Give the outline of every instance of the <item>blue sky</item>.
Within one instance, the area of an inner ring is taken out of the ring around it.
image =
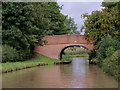
[[[102,7],[101,6],[102,1],[98,1],[100,2],[58,2],[58,5],[61,5],[59,6],[63,5],[61,12],[62,13],[65,15],[69,15],[68,16],[73,18],[78,27],[78,30],[80,30],[81,26],[84,25],[83,22],[84,21],[82,17],[81,19],[81,15],[85,13],[89,13],[89,14],[93,11],[97,10],[101,10]],[[85,32],[81,33],[81,34],[85,34],[83,33]]]

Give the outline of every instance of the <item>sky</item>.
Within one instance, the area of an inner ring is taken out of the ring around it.
[[[62,6],[63,5],[61,12],[62,13],[65,15],[69,15],[68,16],[73,18],[76,24],[77,24],[78,30],[80,30],[81,26],[84,25],[84,20],[85,19],[81,18],[81,15],[85,13],[89,13],[89,14],[93,11],[97,10],[101,10],[102,7],[101,6],[102,0],[98,0],[98,2],[96,2],[93,0],[94,1],[95,2],[91,2],[92,1],[92,0],[90,0],[90,2],[88,2],[87,1],[87,0],[82,1],[84,0],[81,1],[83,2],[77,2],[79,1],[73,2],[74,1],[68,2],[70,1],[64,2],[62,2],[58,1],[58,5]],[[84,32],[80,33],[83,34],[84,34]]]

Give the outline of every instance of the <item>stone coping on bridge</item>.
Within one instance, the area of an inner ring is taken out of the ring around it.
[[[78,34],[66,34],[62,35],[47,35],[50,36],[84,36],[86,35]]]

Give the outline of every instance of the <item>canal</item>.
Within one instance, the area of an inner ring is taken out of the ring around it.
[[[80,58],[72,58],[72,62],[71,64],[61,65],[57,65],[34,67],[35,68],[26,69],[18,71],[15,71],[10,73],[6,73],[2,74],[2,87],[5,88],[118,88],[118,82],[112,77],[103,73],[104,72],[95,65],[89,65],[89,62],[87,58],[83,57],[78,57]]]

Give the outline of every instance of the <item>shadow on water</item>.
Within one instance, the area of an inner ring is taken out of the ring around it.
[[[101,69],[100,69],[95,65],[89,65],[87,58],[83,57],[79,57],[81,58],[72,58],[73,62],[71,64],[63,65],[43,66],[31,68],[29,69],[12,72],[10,73],[2,74],[2,83],[3,88],[116,88],[118,87],[118,83],[114,78],[103,73]]]

